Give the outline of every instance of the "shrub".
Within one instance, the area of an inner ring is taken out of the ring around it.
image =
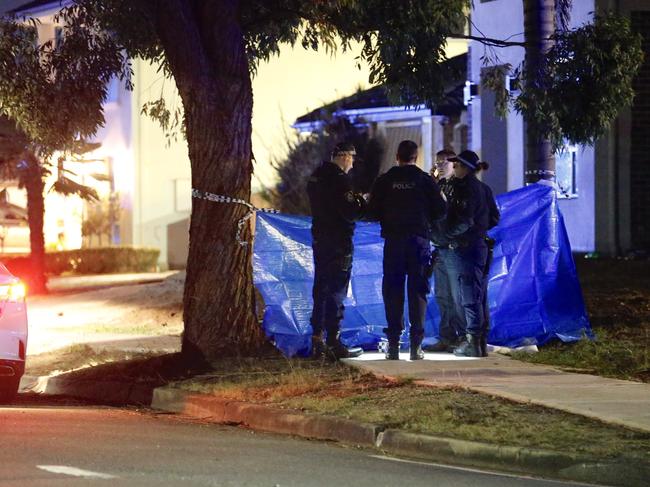
[[[270,196],[274,207],[285,213],[305,215],[310,215],[310,206],[306,190],[308,180],[312,172],[325,160],[330,160],[330,154],[336,143],[343,142],[350,142],[354,144],[358,156],[350,173],[355,191],[365,193],[369,192],[378,174],[384,151],[384,143],[382,139],[370,135],[367,125],[359,118],[354,124],[344,116],[333,113],[322,113],[323,128],[307,137],[296,140],[287,136],[287,155],[274,161],[273,165],[278,172],[279,182]]]
[[[45,265],[47,275],[56,276],[64,273],[85,274],[96,274],[130,272],[147,272],[156,270],[158,258],[160,253],[159,249],[113,246],[115,247],[93,248],[47,252]],[[31,265],[29,256],[14,256],[6,258],[0,258],[7,268],[18,277],[25,278],[30,275]]]

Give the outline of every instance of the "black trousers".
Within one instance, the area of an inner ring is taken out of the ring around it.
[[[418,236],[407,236],[405,237],[386,237],[384,246],[382,291],[388,327],[384,329],[389,341],[398,341],[404,327],[404,316],[405,283],[407,290],[411,341],[421,341],[424,335],[424,325],[432,266],[431,259],[431,247],[429,239]]]
[[[325,331],[329,340],[337,339],[340,329],[340,323],[344,315],[344,307],[343,302],[346,296],[351,275],[352,263],[352,242],[331,242],[323,243],[314,241],[312,245],[315,272],[312,292],[313,298],[313,308],[311,318],[311,323],[314,335],[320,334]]]

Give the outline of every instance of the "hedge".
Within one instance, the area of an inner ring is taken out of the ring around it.
[[[127,246],[115,247],[89,248],[71,250],[47,252],[45,258],[46,274],[52,276],[60,275],[64,273],[83,274],[96,274],[156,271],[160,250],[155,248],[140,248]],[[16,256],[0,257],[0,261],[16,276],[22,277],[30,274],[31,265],[29,256]]]

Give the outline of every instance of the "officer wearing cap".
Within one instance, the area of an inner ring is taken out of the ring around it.
[[[464,313],[466,328],[465,341],[454,350],[454,354],[460,356],[478,357],[487,356],[487,339],[489,319],[485,303],[489,265],[489,249],[487,231],[499,223],[500,214],[490,188],[475,177],[479,171],[488,169],[488,163],[480,160],[477,154],[471,151],[463,151],[457,156],[449,159],[453,164],[455,182],[453,196],[446,222],[446,236],[449,241],[449,259],[450,279],[459,283],[458,291],[454,297]]]
[[[454,297],[459,292],[457,280],[451,279],[450,266],[454,259],[453,250],[449,249],[450,241],[446,235],[446,220],[440,220],[433,223],[432,234],[432,240],[435,250],[435,262],[433,275],[435,284],[435,298],[440,313],[439,330],[439,339],[437,343],[424,346],[424,350],[430,352],[453,352],[455,348],[465,336],[466,332],[465,318],[463,309]],[[431,174],[448,201],[448,214],[452,214],[455,210],[450,206],[454,201],[454,178],[453,163],[450,158],[456,157],[456,152],[445,148],[436,154],[436,161],[432,169]]]
[[[368,214],[372,219],[378,219],[381,225],[381,234],[385,241],[384,246],[382,291],[388,327],[384,329],[388,339],[387,360],[399,360],[399,341],[404,325],[404,287],[407,286],[410,329],[410,360],[418,360],[424,357],[421,346],[424,335],[424,323],[432,269],[430,239],[432,222],[443,217],[446,210],[446,204],[437,185],[431,177],[416,165],[418,150],[417,143],[406,139],[399,144],[396,157],[398,164],[377,179],[370,195]]]
[[[313,287],[313,308],[311,317],[312,333],[312,353],[314,357],[327,357],[334,360],[361,355],[362,348],[347,348],[340,341],[340,322],[343,318],[344,307],[343,302],[346,296],[352,268],[354,222],[362,215],[365,207],[365,201],[362,196],[353,192],[351,179],[348,174],[354,162],[355,148],[351,143],[341,143],[334,148],[330,161],[323,162],[310,177],[307,186],[312,215],[312,244],[315,273]],[[322,338],[325,331],[326,339]]]

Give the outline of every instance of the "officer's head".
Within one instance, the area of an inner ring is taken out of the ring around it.
[[[399,145],[397,151],[396,158],[399,165],[410,164],[414,164],[417,160],[418,151],[418,147],[416,143],[410,140],[403,140]]]
[[[448,179],[453,176],[453,162],[449,159],[456,157],[456,153],[452,150],[448,149],[444,149],[436,153],[436,160],[433,168],[432,169],[432,176],[439,178]]]
[[[333,150],[331,156],[331,161],[335,164],[339,166],[343,171],[347,173],[352,167],[354,162],[354,158],[356,154],[356,150],[354,145],[348,142],[344,142],[336,145]]]
[[[463,178],[470,174],[474,174],[481,170],[486,170],[490,167],[488,163],[480,160],[479,156],[475,152],[468,150],[462,152],[455,157],[449,158],[453,163],[454,176],[458,178]]]

